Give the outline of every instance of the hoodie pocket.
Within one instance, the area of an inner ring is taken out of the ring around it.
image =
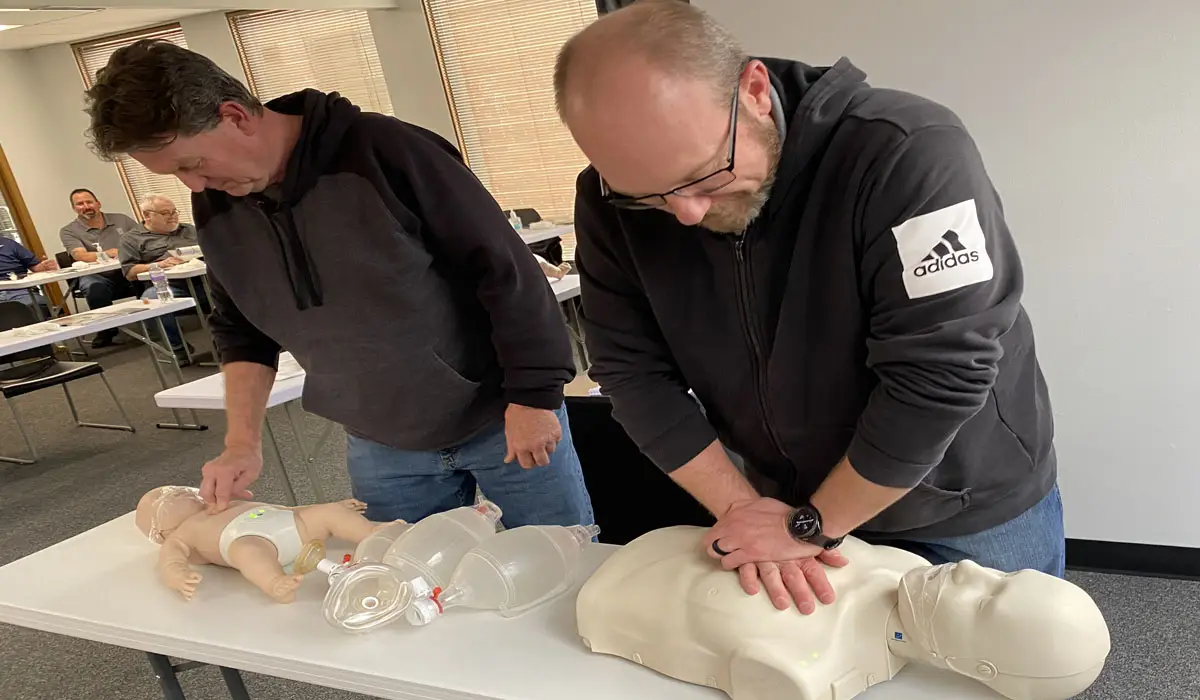
[[[955,490],[946,490],[922,481],[898,501],[871,520],[861,526],[862,530],[869,532],[890,533],[902,532],[925,527],[947,520],[969,507],[971,498],[971,489]]]

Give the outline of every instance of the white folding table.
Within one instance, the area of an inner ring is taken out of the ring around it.
[[[205,297],[211,301],[211,290],[207,278],[207,267],[205,261],[198,259],[194,259],[183,264],[164,270],[164,276],[169,281],[185,281],[192,298],[199,299],[195,285],[195,281],[198,277],[206,293]],[[137,279],[141,281],[150,281],[149,271],[138,274]],[[200,323],[207,331],[208,323],[205,314],[199,313]]]
[[[0,291],[26,290],[32,299],[37,300],[32,290],[40,286],[48,290],[45,293],[49,304],[48,286],[85,276],[120,270],[121,266],[117,260],[104,263],[91,263],[79,268],[71,267],[50,271],[29,274],[16,280],[6,279],[0,279]],[[41,316],[40,307],[34,302],[35,311]],[[63,308],[67,304],[64,299]]]
[[[156,374],[163,389],[170,388],[159,362],[160,353],[173,366],[179,383],[183,384],[183,376],[176,357],[166,341],[166,335],[162,320],[163,316],[195,307],[194,299],[186,298],[163,303],[156,300],[130,300],[106,307],[0,332],[0,357],[38,347],[59,343],[93,333],[116,328],[147,346]],[[157,423],[158,428],[204,430],[207,426],[200,425],[193,410],[193,423],[185,423],[177,409],[172,409],[176,423]],[[152,321],[157,324],[161,343],[151,339],[146,323]],[[142,329],[141,335],[128,327],[137,323]]]
[[[549,228],[529,229],[523,229],[518,233],[527,246],[535,243],[570,234],[574,231],[573,225],[566,225]]]
[[[235,700],[249,699],[237,669],[396,700],[608,700],[623,698],[653,698],[657,700],[729,700],[718,690],[678,682],[625,660],[588,652],[576,633],[575,592],[511,620],[494,613],[454,610],[427,627],[413,628],[402,620],[368,633],[353,636],[327,625],[319,608],[328,584],[323,574],[308,574],[293,604],[276,604],[230,569],[206,566],[194,600],[187,602],[161,584],[154,573],[158,550],[135,528],[132,512],[65,541],[0,568],[0,621],[35,629],[148,652],[167,700],[183,700],[184,696],[168,656],[219,666]],[[859,695],[857,700],[1004,700],[980,684],[948,672],[910,665],[894,678]],[[592,543],[584,552],[583,577],[595,569],[616,548]],[[329,557],[339,560],[345,549],[331,545]]]
[[[559,280],[550,280],[550,285],[555,294],[556,301],[562,306],[568,330],[582,362],[585,371],[590,365],[579,308],[579,299],[581,292],[581,283],[579,275],[567,275]]]
[[[267,409],[282,405],[299,447],[305,470],[317,502],[325,502],[325,497],[315,470],[315,458],[336,427],[334,423],[327,421],[321,433],[311,447],[306,445],[300,429],[300,420],[296,415],[303,392],[305,373],[290,353],[285,352],[280,355],[276,377],[268,397]],[[225,410],[225,383],[223,373],[213,375],[159,392],[154,397],[158,406],[165,408],[199,410]],[[286,466],[268,415],[264,420],[264,427],[278,467],[283,488],[291,504],[297,504],[293,486],[288,476]]]

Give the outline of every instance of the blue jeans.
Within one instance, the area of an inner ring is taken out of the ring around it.
[[[32,298],[28,290],[23,289],[21,290],[0,290],[0,302],[9,301],[19,302],[31,307],[36,304],[40,309],[40,313],[39,320],[49,318],[49,311],[47,302],[45,298],[39,291],[34,290]],[[34,313],[38,313],[39,309],[34,309]]]
[[[354,435],[348,436],[348,469],[354,497],[369,504],[365,516],[374,521],[404,520],[414,522],[431,514],[474,503],[476,486],[503,511],[502,522],[507,529],[530,524],[559,525],[594,524],[593,511],[571,435],[565,406],[555,411],[564,433],[548,466],[524,469],[515,461],[506,465],[507,442],[502,422],[458,446],[436,451],[410,451],[395,449]]]
[[[1062,501],[1057,483],[1042,500],[1024,513],[1003,524],[976,534],[955,537],[878,542],[914,552],[935,564],[971,559],[982,566],[1011,573],[1023,569],[1034,569],[1060,578],[1064,577],[1065,561],[1065,542]]]
[[[184,347],[181,333],[174,314],[169,314],[161,317],[164,328],[171,348],[175,350],[180,350]],[[191,296],[189,289],[185,284],[170,284],[171,290],[176,298],[186,298]],[[197,282],[197,292],[200,297],[197,301],[197,313],[204,313],[203,307],[207,302],[206,295],[201,286]],[[157,300],[157,290],[151,285],[141,295],[141,299]],[[157,337],[157,324],[150,322],[146,323],[152,337]]]

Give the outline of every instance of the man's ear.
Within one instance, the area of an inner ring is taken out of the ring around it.
[[[756,115],[761,116],[769,115],[773,109],[770,96],[771,89],[770,76],[764,63],[756,59],[752,59],[743,71],[741,84],[744,92],[749,97],[749,102],[743,99],[743,105]]]

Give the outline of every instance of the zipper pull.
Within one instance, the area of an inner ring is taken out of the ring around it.
[[[739,264],[744,263],[744,257],[743,250],[745,239],[745,235],[743,234],[738,236],[734,244],[735,254],[737,260]]]

